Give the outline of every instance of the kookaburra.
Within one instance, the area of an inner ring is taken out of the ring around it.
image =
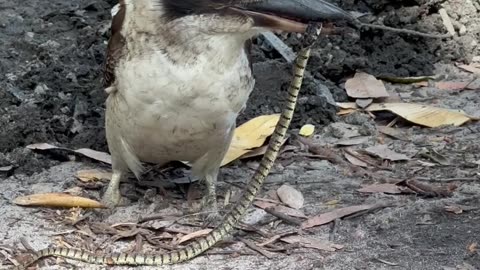
[[[192,164],[192,173],[205,181],[207,189],[203,205],[205,210],[215,214],[217,208],[215,186],[221,163],[230,144],[238,115],[245,106],[254,85],[249,54],[250,39],[264,30],[304,32],[309,20],[347,16],[341,9],[320,0],[121,0],[112,21],[111,36],[108,45],[105,74],[105,85],[108,96],[106,103],[106,136],[112,159],[113,176],[104,195],[103,203],[112,208],[120,202],[119,182],[130,169],[138,178],[142,171],[142,161],[161,165],[173,161],[187,161]]]

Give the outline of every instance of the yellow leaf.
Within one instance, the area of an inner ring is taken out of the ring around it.
[[[44,193],[42,194],[34,194],[26,196],[18,197],[14,199],[13,203],[24,206],[35,206],[58,207],[63,207],[70,208],[74,207],[89,208],[106,208],[99,202],[86,198],[63,193]]]
[[[233,138],[230,146],[222,162],[222,166],[223,166],[235,160],[243,155],[248,152],[254,149],[263,145],[267,137],[269,137],[274,131],[276,125],[280,118],[280,114],[274,114],[270,115],[266,115],[257,117],[243,124],[236,128],[234,132]]]
[[[85,182],[93,182],[97,181],[102,180],[102,179],[111,180],[112,174],[111,172],[102,171],[94,169],[90,169],[92,170],[83,170],[77,171],[76,176],[80,181]]]
[[[464,112],[460,110],[454,110],[430,106],[429,105],[410,103],[374,103],[363,110],[371,112],[378,111],[389,111],[413,123],[429,127],[437,127],[445,125],[452,125],[459,126],[470,120],[478,120],[480,119],[468,115]],[[354,102],[346,102],[344,103],[337,103],[337,106],[344,110],[352,110],[358,108]]]
[[[311,124],[307,124],[303,126],[302,127],[299,132],[300,135],[306,137],[312,136],[315,131],[315,126]]]
[[[437,127],[445,125],[451,125],[460,126],[473,118],[460,111],[441,108],[420,104],[399,103],[382,103],[378,104],[372,104],[366,109],[369,111],[378,111],[387,110],[400,116],[411,122],[429,127]]]

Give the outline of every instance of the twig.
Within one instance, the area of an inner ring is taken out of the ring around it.
[[[299,233],[296,231],[291,230],[293,231],[288,231],[280,234],[274,235],[274,236],[259,244],[256,245],[263,247],[264,246],[271,245],[283,237],[293,234]]]
[[[268,207],[264,209],[266,212],[288,223],[295,225],[301,225],[302,223],[303,222],[293,217],[287,215],[283,213],[279,212],[275,210],[271,207]]]
[[[370,213],[379,209],[380,209],[393,206],[395,205],[391,203],[380,203],[366,210],[355,213],[351,215],[347,216],[343,218],[344,220],[356,218],[356,217]]]
[[[418,177],[415,179],[423,181],[440,182],[446,182],[465,181],[479,181],[480,183],[480,178],[476,177],[468,177],[460,178],[462,177],[450,178],[437,178],[439,179],[424,177]]]
[[[431,34],[420,32],[414,30],[402,29],[395,28],[382,25],[378,25],[366,23],[360,23],[360,27],[363,28],[368,28],[384,30],[393,32],[406,34],[430,38],[436,38],[440,39],[445,38],[452,37],[452,35],[448,33],[449,34]]]
[[[332,228],[331,232],[329,236],[329,241],[334,242],[335,240],[337,229],[339,224],[339,220],[338,218],[334,220],[332,224]]]
[[[269,259],[273,258],[273,254],[267,251],[255,244],[255,243],[243,238],[239,238],[239,240],[247,245],[248,247],[266,257]]]

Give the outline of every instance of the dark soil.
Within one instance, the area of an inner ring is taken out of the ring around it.
[[[428,39],[375,30],[356,31],[339,22],[340,33],[321,38],[310,60],[306,78],[292,126],[297,128],[306,123],[316,124],[318,141],[329,143],[342,138],[338,134],[344,132],[337,124],[345,125],[362,135],[369,136],[368,146],[380,141],[385,142],[392,148],[413,158],[409,162],[384,164],[392,170],[371,169],[379,179],[352,174],[350,169],[333,162],[321,161],[287,153],[281,156],[275,171],[269,178],[266,188],[273,189],[288,181],[304,194],[306,201],[304,212],[309,216],[329,210],[331,200],[338,200],[338,207],[382,201],[393,202],[396,206],[359,217],[340,221],[337,225],[336,241],[347,246],[343,251],[329,253],[325,252],[285,253],[269,261],[261,256],[225,256],[201,257],[188,264],[175,266],[171,269],[346,269],[480,269],[480,254],[467,248],[480,241],[478,208],[458,215],[444,211],[447,205],[458,204],[474,208],[480,205],[479,161],[480,123],[468,123],[461,127],[432,129],[413,127],[411,123],[399,120],[395,127],[409,135],[411,140],[404,141],[378,135],[377,125],[387,125],[394,117],[390,114],[377,114],[375,121],[365,114],[355,114],[344,117],[337,116],[333,102],[348,101],[343,85],[356,71],[364,71],[375,76],[414,76],[437,75],[446,80],[473,80],[475,76],[457,69],[456,63],[470,63],[474,57],[480,56],[480,0],[450,0],[337,0],[345,10],[367,13],[361,21],[432,33],[446,33],[438,11],[445,8],[457,32],[465,31],[451,39]],[[79,184],[73,176],[80,168],[98,168],[104,166],[60,152],[37,153],[24,147],[30,144],[44,142],[75,149],[84,147],[107,152],[104,129],[104,103],[106,95],[101,86],[102,68],[110,24],[110,10],[116,0],[48,0],[12,1],[0,0],[0,168],[13,166],[12,170],[0,170],[0,216],[8,222],[0,222],[0,267],[10,265],[4,254],[18,254],[19,238],[25,236],[37,250],[52,242],[55,233],[72,230],[72,226],[57,222],[66,212],[14,206],[11,201],[19,195],[43,192],[59,192]],[[280,111],[290,79],[291,66],[260,36],[254,43],[254,68],[257,84],[244,114],[240,116],[239,123],[258,115]],[[405,101],[422,102],[465,111],[479,117],[480,99],[478,89],[469,91],[441,91],[431,87],[417,88],[410,85],[387,84],[388,91],[402,97]],[[428,198],[412,195],[359,194],[356,190],[363,184],[376,182],[380,179],[408,179],[420,177],[441,185],[456,184],[459,188],[449,198]],[[88,212],[85,223],[98,222],[136,222],[137,218],[157,213],[169,205],[168,200],[157,194],[154,201],[146,197],[146,188],[128,183],[123,188],[131,193],[131,204],[106,215]],[[239,182],[251,175],[250,162],[238,161],[222,169],[222,179],[232,182]],[[416,154],[423,149],[434,149],[450,161],[447,165],[427,167],[424,162],[435,162]],[[333,235],[328,225],[308,231],[309,236],[327,239]],[[298,36],[286,33],[282,37],[293,49],[298,49]],[[83,190],[85,196],[98,199],[102,192],[97,188]],[[110,236],[104,236],[92,240],[98,250]],[[184,194],[174,188],[178,204],[185,204]],[[220,191],[231,187],[221,180]],[[107,245],[119,244],[124,250],[129,242],[113,243]],[[70,243],[77,243],[78,239],[70,235]],[[332,151],[342,152],[339,146]],[[94,245],[87,241],[83,246]],[[399,263],[392,267],[388,262]],[[43,269],[59,269],[47,266]]]
[[[84,147],[107,152],[103,126],[105,94],[101,86],[101,73],[106,44],[109,34],[110,9],[116,1],[41,1],[35,0],[19,3],[2,0],[0,14],[0,111],[0,166],[14,165],[17,172],[32,173],[48,166],[52,161],[27,151],[19,150],[32,143],[47,142],[67,147],[77,148]],[[347,99],[341,86],[345,79],[358,69],[376,75],[405,76],[429,75],[434,73],[434,63],[455,61],[468,62],[479,52],[477,43],[480,32],[478,16],[474,17],[480,7],[478,1],[468,4],[459,1],[450,1],[445,7],[457,25],[464,24],[468,30],[466,34],[449,41],[404,36],[394,33],[375,31],[356,32],[346,28],[344,33],[326,38],[321,41],[309,65],[312,74],[330,89],[337,102]],[[374,22],[382,18],[386,25],[435,33],[445,33],[444,28],[437,11],[445,1],[350,1],[341,1],[342,8],[371,14],[365,20]],[[279,54],[263,46],[255,46],[255,71],[258,82],[247,110],[239,119],[243,121],[256,115],[280,111],[283,90],[288,86],[290,65],[283,60]],[[303,94],[304,102],[300,104],[294,126],[309,122],[322,124],[330,122],[335,112],[318,93],[318,84],[307,88]],[[299,42],[294,35],[286,35],[287,43],[294,47]],[[307,80],[306,85],[311,85],[312,80]],[[261,37],[256,43],[262,43]]]

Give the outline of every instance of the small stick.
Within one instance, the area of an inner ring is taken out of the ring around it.
[[[267,251],[263,249],[257,245],[255,243],[243,238],[239,238],[240,241],[244,243],[250,248],[264,256],[270,259],[273,258],[273,255]]]
[[[295,225],[301,225],[302,223],[303,222],[297,219],[275,210],[271,207],[268,207],[264,209],[266,212],[288,223]]]

